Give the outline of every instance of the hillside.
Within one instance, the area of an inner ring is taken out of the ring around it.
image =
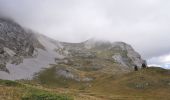
[[[170,90],[170,70],[166,70],[158,67],[150,67],[146,69],[142,69],[138,71],[131,72],[124,74],[119,74],[115,75],[99,73],[90,73],[89,75],[93,76],[96,80],[83,82],[79,81],[79,82],[65,78],[61,77],[54,77],[55,73],[54,72],[54,68],[41,72],[38,77],[33,81],[39,83],[46,87],[51,88],[57,87],[57,88],[61,87],[69,90],[75,89],[80,91],[80,93],[96,97],[101,98],[101,100],[118,100],[116,99],[125,100],[169,100],[170,96],[169,94]]]
[[[152,68],[142,69],[138,71],[132,72],[122,75],[117,76],[115,75],[103,75],[99,77],[97,77],[95,81],[86,83],[78,82],[77,81],[75,85],[72,80],[65,80],[65,82],[71,86],[69,87],[65,87],[59,86],[58,80],[58,82],[54,80],[53,84],[49,83],[51,79],[47,80],[44,80],[44,83],[41,83],[42,85],[36,81],[27,81],[25,80],[17,82],[9,81],[5,81],[1,80],[0,83],[1,86],[0,89],[1,94],[0,97],[1,100],[20,100],[20,98],[40,98],[51,96],[55,98],[66,98],[64,99],[44,99],[47,100],[73,100],[71,99],[78,100],[169,100],[170,98],[169,91],[170,93],[170,71],[160,68],[154,67],[150,67]],[[21,99],[24,100],[45,100],[43,99]],[[49,75],[48,75],[48,77],[54,77]],[[14,92],[11,91],[16,91]]]
[[[141,66],[142,64],[146,64],[146,62],[141,56],[141,55],[134,50],[133,47],[126,43],[122,42],[114,42],[98,40],[94,39],[90,39],[80,43],[69,43],[57,41],[40,34],[34,32],[24,28],[15,22],[8,19],[0,18],[0,80],[0,99],[3,100],[60,100],[72,100],[73,98],[76,100],[115,100],[119,99],[124,100],[161,100],[169,100],[170,84],[170,71],[164,69],[151,67],[151,68],[142,69]],[[139,69],[139,71],[134,71],[135,64]]]
[[[118,76],[110,76],[104,77],[104,79],[99,78],[95,83],[94,81],[94,86],[96,86],[96,87],[89,89],[92,91],[96,91],[99,93],[101,93],[114,98],[118,98],[128,100],[165,100],[169,100],[170,96],[169,94],[170,90],[170,71],[160,68],[154,67],[150,67],[152,68],[142,69],[143,70],[133,72]]]
[[[0,80],[0,99],[3,100],[72,100],[74,99],[70,96],[66,96],[66,94],[57,93],[57,92],[55,93],[45,89],[43,89],[37,86],[36,87],[28,84],[24,84],[19,82],[4,80]]]
[[[40,72],[43,68],[49,68],[54,66],[57,67],[56,73],[60,76],[66,77],[74,80],[81,81],[86,81],[93,80],[93,77],[88,77],[88,72],[90,71],[100,73],[111,73],[109,74],[125,73],[133,70],[134,65],[136,65],[140,68],[143,63],[147,63],[141,57],[130,45],[123,42],[116,42],[112,43],[112,42],[93,39],[88,40],[80,43],[67,43],[54,40],[24,28],[22,26],[11,20],[7,19],[0,18],[0,58],[0,79],[16,80],[25,79],[33,79],[36,73]]]

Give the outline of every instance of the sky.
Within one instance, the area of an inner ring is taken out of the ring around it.
[[[107,40],[113,42],[118,41],[122,41],[132,45],[136,51],[140,53],[144,59],[146,59],[149,65],[153,65],[160,66],[166,68],[170,68],[170,27],[170,0],[0,0],[0,17],[6,17],[11,18],[23,26],[27,28],[31,29],[36,32],[40,33],[52,38],[60,41],[71,42],[81,42],[86,40],[90,38],[95,38],[103,40]]]

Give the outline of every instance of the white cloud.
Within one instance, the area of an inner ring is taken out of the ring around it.
[[[162,60],[165,62],[169,62],[170,64],[170,55],[169,55],[165,56],[166,57]]]
[[[148,60],[149,66],[155,66],[162,67],[168,69],[170,69],[170,54],[162,56],[158,57],[155,57]]]
[[[154,60],[159,62],[159,56],[165,55],[170,53],[170,45],[166,44],[170,42],[170,11],[169,13],[170,7],[170,0],[0,0],[0,16],[7,16],[12,18],[24,26],[55,39],[63,41],[74,42],[78,42],[83,41],[91,37],[94,37],[107,40],[114,41],[123,41],[128,43],[132,45],[144,58],[149,59],[149,62]]]
[[[152,67],[163,67],[160,65],[154,64],[150,64],[147,66]]]

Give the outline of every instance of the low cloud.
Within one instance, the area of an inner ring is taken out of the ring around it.
[[[13,19],[25,27],[29,28],[35,31],[60,41],[73,42],[80,42],[92,37],[112,41],[122,41],[126,42],[130,44],[146,59],[153,59],[153,58],[168,54],[170,53],[170,45],[167,44],[170,42],[170,11],[169,13],[170,7],[170,0],[0,0],[0,15],[9,17]]]

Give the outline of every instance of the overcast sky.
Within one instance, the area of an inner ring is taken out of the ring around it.
[[[143,58],[147,59],[149,64],[160,65],[164,67],[169,67],[170,63],[170,9],[170,0],[0,0],[0,16],[4,16],[12,18],[23,26],[31,29],[35,31],[48,36],[57,40],[68,42],[80,42],[92,37],[111,41],[121,41],[126,42],[130,44],[141,54]]]

